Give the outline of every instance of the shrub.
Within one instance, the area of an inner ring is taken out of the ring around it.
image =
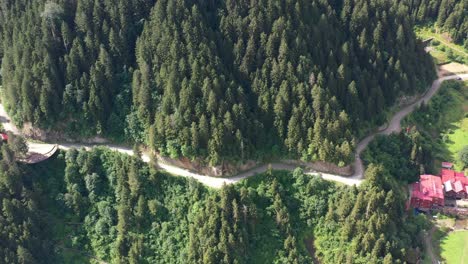
[[[468,145],[467,145],[463,147],[458,154],[458,159],[462,165],[464,169],[468,167]]]

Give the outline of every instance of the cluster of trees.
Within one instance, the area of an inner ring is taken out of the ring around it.
[[[265,153],[281,153],[309,160],[324,160],[344,164],[351,160],[357,126],[374,119],[401,94],[422,91],[433,76],[433,65],[414,36],[411,22],[406,14],[409,10],[390,1],[346,1],[342,3],[322,1],[258,1],[250,3],[239,1],[202,2],[165,0],[157,2],[138,42],[136,51],[138,64],[133,76],[133,101],[135,108],[135,130],[147,129],[149,146],[167,156],[205,157],[210,164],[218,164],[225,159],[242,159]]]
[[[0,32],[4,102],[16,123],[31,122],[37,126],[88,136],[98,134],[145,144],[164,155],[193,158],[200,157],[212,164],[220,164],[224,160],[241,160],[269,155],[287,155],[308,160],[323,160],[344,164],[351,160],[356,136],[365,124],[376,122],[399,95],[422,91],[434,76],[433,64],[414,35],[408,7],[384,0],[308,1],[300,0],[279,2],[271,0],[252,1],[124,0],[115,1],[105,0],[52,1],[38,0],[0,0]]]
[[[462,165],[462,167],[464,170],[468,168],[468,145],[466,145],[460,150],[457,156],[459,160]]]
[[[374,164],[382,164],[391,175],[400,181],[409,183],[417,181],[420,175],[426,173],[434,173],[434,168],[433,163],[434,157],[433,153],[437,151],[437,147],[433,143],[431,137],[426,133],[420,132],[415,126],[403,133],[386,136],[377,136],[374,140],[368,147],[362,155],[365,165]]]
[[[41,172],[49,171],[50,177],[39,179],[41,186],[48,190],[47,197],[51,213],[64,224],[74,226],[69,233],[58,233],[61,237],[53,238],[74,249],[106,261],[121,263],[250,263],[259,254],[265,254],[263,263],[304,263],[308,258],[306,252],[300,252],[288,207],[287,195],[276,179],[272,184],[262,185],[262,191],[246,187],[225,186],[221,191],[208,190],[199,183],[194,181],[165,175],[150,168],[137,158],[123,155],[103,149],[95,149],[91,152],[72,150],[65,154],[60,154],[57,159],[36,166],[32,170]],[[58,263],[68,260],[61,253],[62,245],[55,245],[57,254],[52,259]],[[268,251],[260,251],[258,246],[263,244],[268,246]],[[274,245],[270,246],[268,240],[274,240]]]
[[[415,217],[411,214],[406,214],[405,209],[406,194],[393,178],[381,165],[371,165],[365,172],[366,181],[359,189],[353,188],[344,189],[334,195],[329,204],[328,211],[318,224],[315,234],[318,254],[323,263],[382,263],[386,264],[397,263],[416,263],[417,258],[412,258],[414,248],[420,245],[417,234],[425,227],[424,217]]]
[[[0,263],[22,263],[26,264],[41,263],[47,263],[48,258],[54,253],[49,249],[53,246],[49,236],[49,225],[41,210],[42,207],[40,198],[42,195],[41,189],[37,187],[31,174],[27,173],[27,171],[17,163],[16,156],[21,155],[21,153],[13,151],[19,147],[11,144],[2,144],[0,155]],[[10,136],[11,141],[17,142]]]
[[[121,0],[117,1],[105,0],[52,1],[38,0],[0,0],[0,38],[2,61],[2,77],[5,103],[14,120],[20,125],[27,121],[44,128],[54,127],[61,130],[87,135],[104,134],[117,137],[123,134],[123,121],[130,110],[131,92],[131,68],[135,63],[134,48],[137,39],[154,0]]]
[[[74,258],[86,263],[86,254],[105,261],[119,263],[309,263],[313,261],[303,245],[302,238],[312,233],[315,241],[316,256],[324,263],[343,263],[352,259],[356,263],[399,263],[407,259],[408,251],[418,246],[416,238],[423,225],[410,216],[406,218],[404,210],[404,193],[382,167],[371,165],[367,173],[368,182],[361,187],[340,187],[317,176],[305,175],[301,169],[290,172],[268,172],[258,177],[251,178],[235,186],[225,186],[220,191],[208,189],[191,179],[168,176],[149,167],[139,159],[103,149],[95,149],[89,152],[72,150],[48,161],[29,168],[28,173],[36,178],[36,185],[45,192],[37,198],[47,204],[41,217],[48,215],[58,223],[51,225],[54,244],[47,250],[49,263],[69,263],[71,251],[77,254]],[[31,235],[40,234],[41,230],[31,230]],[[45,173],[46,177],[37,177]]]
[[[454,41],[464,45],[464,47],[468,49],[468,0],[417,0],[415,1],[401,0],[407,3],[416,22],[423,23],[432,22],[436,22],[437,26],[450,33]]]

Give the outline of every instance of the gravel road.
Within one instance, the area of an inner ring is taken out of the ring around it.
[[[443,81],[455,79],[468,79],[468,74],[459,74],[440,78],[434,81],[431,87],[422,98],[398,111],[391,119],[386,128],[370,135],[366,137],[357,144],[356,149],[354,166],[355,170],[354,176],[348,177],[311,171],[306,173],[312,175],[316,175],[320,174],[323,179],[339,182],[348,185],[360,185],[364,177],[364,167],[360,158],[362,152],[375,137],[378,134],[389,135],[389,134],[401,131],[401,120],[418,107],[423,102],[429,101],[439,88]],[[171,174],[186,177],[191,177],[210,187],[219,188],[224,184],[234,184],[244,179],[266,171],[270,166],[274,170],[294,170],[297,166],[281,163],[273,163],[263,165],[230,178],[220,178],[197,174],[181,168],[170,165],[157,161],[159,167]],[[2,104],[0,104],[0,120],[5,130],[18,134],[19,131],[12,123]],[[97,145],[75,144],[58,144],[59,148],[65,150],[72,148],[82,148],[91,149]],[[116,145],[103,145],[113,150],[126,154],[133,155],[132,149]],[[150,162],[150,156],[143,154],[142,159],[146,162]]]

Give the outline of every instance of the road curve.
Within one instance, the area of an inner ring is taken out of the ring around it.
[[[392,133],[401,131],[401,120],[418,107],[421,103],[429,101],[432,97],[439,89],[443,81],[457,79],[468,79],[468,74],[459,74],[440,78],[434,81],[430,88],[420,99],[398,111],[391,119],[386,128],[377,132],[373,133],[366,137],[357,144],[356,149],[354,166],[355,172],[353,176],[347,177],[313,171],[307,172],[307,174],[314,175],[321,175],[323,179],[339,182],[348,185],[360,185],[364,177],[364,167],[360,155],[366,148],[371,141],[379,134],[388,135]],[[166,164],[159,160],[155,163],[162,169],[173,175],[193,178],[206,185],[215,188],[219,188],[225,184],[234,184],[244,179],[266,171],[270,167],[274,170],[294,170],[296,166],[279,162],[277,163],[266,164],[242,173],[234,177],[226,178],[212,177],[191,172],[185,169]],[[73,148],[81,148],[90,149],[96,146],[105,146],[115,151],[130,155],[134,154],[132,149],[117,145],[101,145],[71,144],[65,143],[58,145],[60,149],[67,150]],[[20,132],[12,123],[2,104],[0,104],[0,120],[5,130],[17,134]],[[149,162],[150,158],[146,153],[141,156],[144,162]]]
[[[422,97],[413,103],[404,107],[394,114],[394,115],[388,123],[388,126],[384,129],[377,132],[369,135],[359,142],[356,147],[355,161],[354,163],[355,173],[351,178],[359,179],[363,179],[364,173],[364,167],[361,159],[360,158],[361,153],[365,150],[369,143],[374,139],[376,135],[380,134],[385,135],[389,135],[393,133],[399,133],[401,130],[401,121],[408,115],[416,109],[423,103],[427,103],[435,94],[441,86],[441,83],[447,80],[461,79],[466,80],[468,79],[468,74],[458,74],[439,78],[434,81],[429,89],[425,93]]]

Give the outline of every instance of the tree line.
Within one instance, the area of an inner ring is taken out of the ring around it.
[[[349,164],[357,140],[366,128],[382,122],[385,110],[401,95],[422,92],[434,76],[433,63],[412,31],[413,21],[407,14],[410,10],[408,6],[382,0],[310,1],[275,1],[271,0],[243,1],[136,0],[104,1],[99,0],[51,1],[1,0],[2,77],[4,102],[15,121],[20,124],[31,122],[36,126],[84,136],[101,135],[145,145],[165,156],[195,158],[215,166],[227,161],[267,158],[273,156],[329,161],[341,165]]]

